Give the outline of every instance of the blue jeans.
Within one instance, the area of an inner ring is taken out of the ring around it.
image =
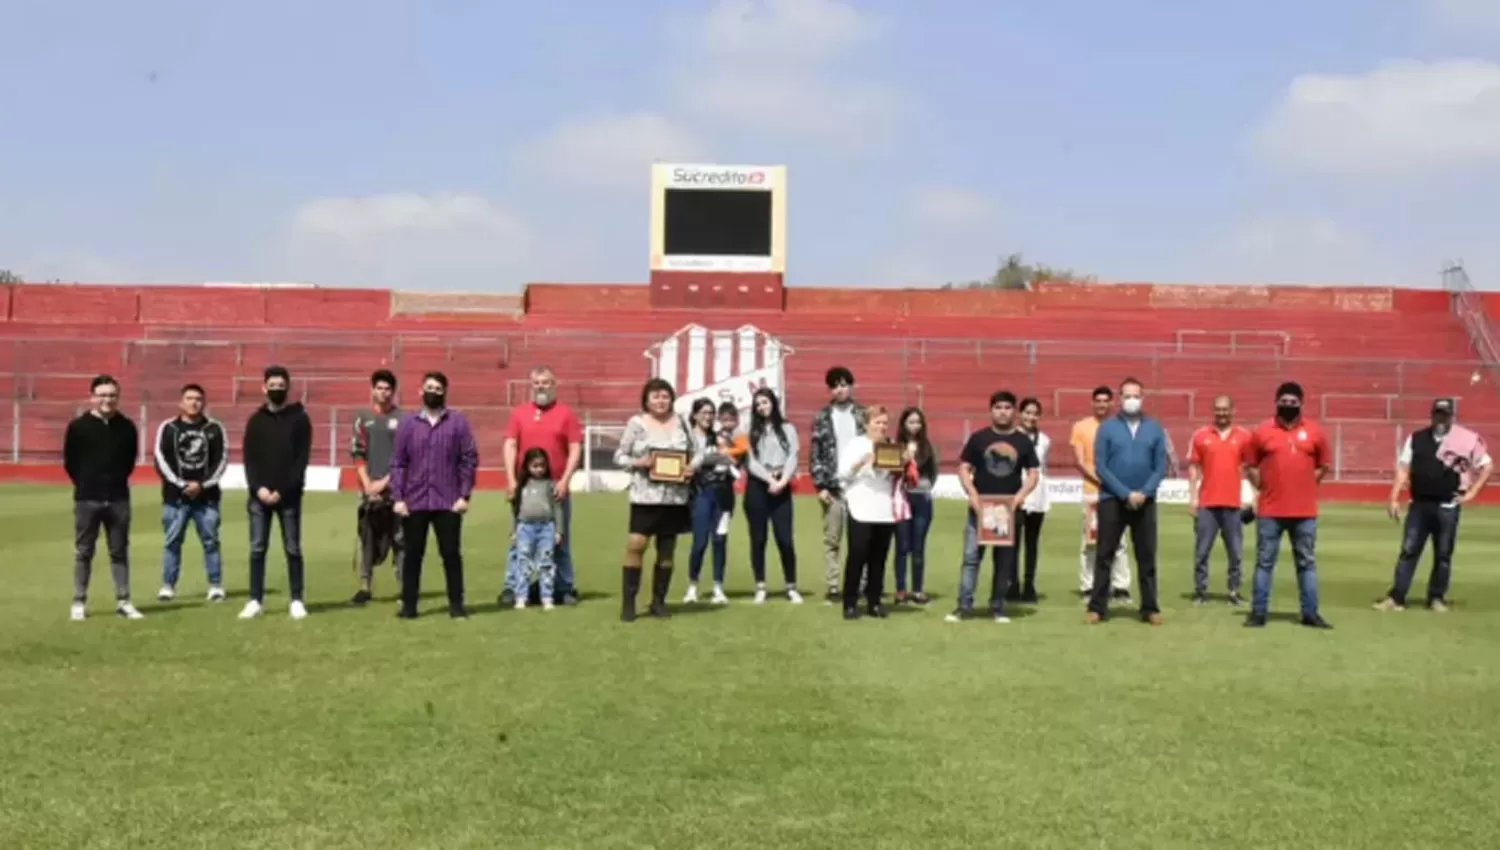
[[[1317,518],[1274,518],[1260,517],[1257,521],[1257,561],[1253,593],[1252,614],[1262,616],[1268,612],[1273,575],[1283,534],[1291,537],[1298,582],[1300,609],[1304,617],[1317,616],[1319,605],[1315,552]]]
[[[907,567],[909,558],[911,569],[911,591],[921,594],[925,588],[925,545],[933,516],[933,497],[927,493],[907,493],[912,518],[898,522],[896,530],[895,580],[897,593],[907,591]]]
[[[556,555],[559,550],[556,542],[557,528],[552,521],[534,522],[517,522],[509,577],[507,583],[518,598],[525,598],[534,579],[539,582],[541,599],[546,600],[553,599],[557,569]]]
[[[557,598],[576,592],[574,565],[571,556],[571,494],[562,500],[563,514],[562,543],[554,548],[553,556],[556,567],[556,594]],[[510,578],[516,574],[519,568],[517,556],[517,547],[513,545],[508,549],[506,567],[507,587],[518,594],[529,592],[526,586],[518,587],[510,583]]]
[[[1014,571],[1017,553],[1014,546],[1001,546],[981,547],[978,542],[977,519],[971,508],[968,513],[964,536],[964,543],[959,592],[958,608],[964,611],[972,611],[984,549],[990,548],[993,569],[991,594],[989,604],[993,614],[1003,614],[1005,609],[1005,597],[1011,575]]]
[[[175,503],[163,503],[162,522],[165,541],[163,559],[163,585],[175,588],[180,576],[182,550],[190,522],[195,528],[203,548],[205,572],[210,586],[220,586],[222,582],[222,562],[219,537],[221,515],[217,504],[192,500],[187,500]]]
[[[1215,540],[1222,535],[1227,557],[1227,589],[1232,594],[1239,593],[1242,582],[1242,551],[1243,547],[1241,509],[1237,507],[1200,507],[1195,518],[1195,559],[1194,572],[1195,592],[1206,595],[1209,582],[1209,562]]]
[[[251,493],[248,498],[250,550],[250,599],[264,603],[266,558],[269,547],[272,517],[279,518],[281,536],[288,572],[289,597],[294,601],[302,601],[304,588],[304,562],[301,550],[301,498],[286,499],[268,507]]]
[[[722,517],[729,512],[723,509],[723,496],[716,487],[704,486],[696,491],[691,507],[693,537],[689,560],[689,583],[696,583],[701,575],[704,557],[711,543],[713,560],[713,580],[716,585],[721,585],[725,578],[727,559],[727,534],[718,534],[718,528]]]

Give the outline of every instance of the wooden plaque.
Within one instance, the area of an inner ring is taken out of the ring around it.
[[[889,443],[875,444],[873,455],[873,467],[879,470],[896,471],[902,469],[905,464],[902,450],[899,445]]]
[[[667,483],[681,483],[687,478],[688,464],[688,456],[686,452],[674,450],[652,450],[649,455],[650,463],[648,471],[648,477],[651,481]]]

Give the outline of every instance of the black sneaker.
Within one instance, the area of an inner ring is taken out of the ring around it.
[[[856,607],[849,607],[844,609],[843,618],[847,621],[852,621],[860,619],[860,610]]]
[[[581,599],[576,590],[570,588],[562,594],[561,599],[563,605],[570,606],[576,606],[580,603]]]
[[[516,596],[513,590],[507,588],[500,593],[497,601],[499,606],[503,609],[513,608],[516,600]]]
[[[401,619],[413,620],[417,618],[418,616],[417,612],[403,608],[398,610],[397,617]]]
[[[887,618],[888,613],[885,607],[881,603],[876,603],[868,606],[867,611],[868,615],[875,618]]]
[[[1244,626],[1247,628],[1264,628],[1267,624],[1267,615],[1252,613],[1245,619]]]
[[[1228,598],[1228,604],[1234,607],[1240,607],[1244,605],[1245,601],[1242,595],[1237,591],[1230,591]]]
[[[1331,630],[1333,627],[1319,614],[1315,614],[1308,616],[1303,616],[1299,622],[1305,627],[1324,630]]]
[[[367,590],[360,589],[351,599],[351,604],[358,606],[362,606],[368,604],[372,599],[372,594]]]
[[[1133,604],[1131,592],[1127,589],[1119,589],[1112,591],[1111,597],[1113,601],[1122,605],[1128,606]]]
[[[466,620],[469,618],[467,610],[462,606],[456,606],[449,609],[449,615],[451,619]]]
[[[955,609],[944,618],[948,622],[958,623],[968,620],[972,615],[972,610],[960,607]]]
[[[1023,590],[1019,601],[1024,604],[1030,604],[1034,605],[1039,603],[1039,597],[1034,587],[1026,587]]]
[[[1017,602],[1021,601],[1022,595],[1022,589],[1018,585],[1012,584],[1007,590],[1004,597],[1006,601]]]
[[[1196,591],[1192,600],[1193,605],[1198,606],[1202,606],[1208,604],[1209,600],[1207,593],[1203,591]]]
[[[825,604],[832,605],[836,605],[841,604],[842,598],[842,592],[837,588],[829,588],[825,595]]]

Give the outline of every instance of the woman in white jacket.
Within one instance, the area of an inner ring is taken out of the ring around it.
[[[1012,562],[1019,568],[1024,557],[1024,580],[1018,582],[1014,574],[1007,597],[1011,600],[1034,605],[1038,600],[1035,582],[1040,551],[1040,534],[1049,507],[1047,493],[1047,459],[1050,448],[1050,438],[1040,430],[1042,407],[1038,399],[1029,397],[1022,400],[1019,409],[1021,430],[1033,441],[1039,465],[1037,485],[1021,507],[1020,543],[1022,550]]]
[[[881,405],[867,407],[866,433],[848,441],[839,451],[838,476],[843,485],[848,513],[848,544],[843,590],[844,619],[851,620],[859,619],[859,592],[863,581],[868,615],[882,619],[888,614],[881,603],[886,563],[897,523],[909,512],[905,496],[903,471],[877,469],[874,462],[875,446],[888,442],[889,411]]]

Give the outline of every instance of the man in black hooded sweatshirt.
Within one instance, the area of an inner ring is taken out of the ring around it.
[[[242,453],[247,486],[250,535],[250,599],[239,615],[240,619],[250,619],[260,616],[264,608],[265,568],[272,517],[278,517],[288,572],[290,602],[288,611],[291,619],[300,620],[308,615],[303,601],[304,567],[300,544],[301,503],[310,452],[312,425],[302,403],[289,401],[290,375],[284,367],[273,365],[264,370],[264,390],[267,402],[253,413],[245,428]]]

